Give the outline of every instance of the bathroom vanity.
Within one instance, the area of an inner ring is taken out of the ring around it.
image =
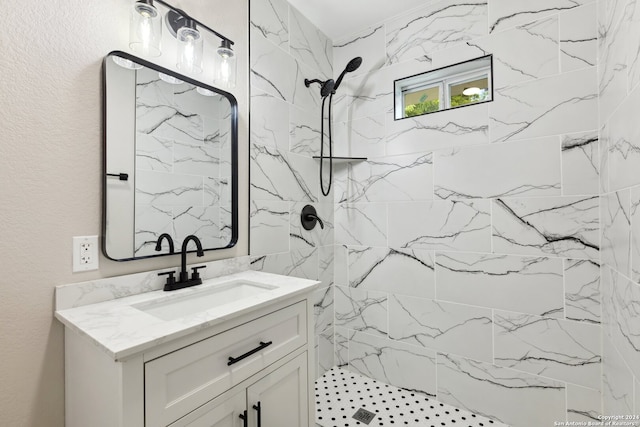
[[[77,307],[56,310],[55,317],[65,325],[66,426],[143,427],[171,426],[260,427],[306,427],[314,425],[313,384],[314,377],[313,308],[309,295],[319,282],[252,271],[247,271],[204,281],[204,285],[172,292],[154,291]]]

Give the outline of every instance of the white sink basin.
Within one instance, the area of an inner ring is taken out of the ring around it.
[[[243,280],[229,282],[179,296],[168,295],[157,300],[132,305],[132,307],[154,316],[160,319],[170,321],[189,315],[191,315],[257,295],[277,288],[277,286],[256,283]]]

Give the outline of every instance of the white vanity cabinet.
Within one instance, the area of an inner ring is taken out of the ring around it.
[[[308,420],[309,408],[308,402],[307,353],[302,353],[294,359],[247,386],[236,387],[188,414],[171,425],[171,427],[228,427],[247,426],[256,427],[260,426],[295,427],[310,425]]]
[[[71,427],[206,427],[308,427],[314,425],[313,367],[314,363],[312,304],[306,296],[297,296],[255,310],[150,348],[116,361],[84,336],[68,328],[65,332],[66,406],[66,426]]]

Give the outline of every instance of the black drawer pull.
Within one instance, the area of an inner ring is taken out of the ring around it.
[[[257,427],[261,427],[261,402],[258,402],[257,405],[253,405],[253,409],[257,411]]]
[[[256,353],[269,346],[274,342],[271,341],[267,342],[263,342],[261,341],[259,346],[252,350],[236,358],[232,357],[227,358],[229,359],[228,366],[230,366]]]
[[[240,413],[239,418],[243,420],[243,427],[248,427],[248,419],[247,412],[246,409],[241,415]]]

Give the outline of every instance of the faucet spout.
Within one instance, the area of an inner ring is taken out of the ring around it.
[[[198,257],[202,257],[204,254],[201,243],[197,236],[193,235],[188,235],[184,240],[182,244],[181,253],[181,269],[179,279],[180,282],[188,282],[189,279],[186,265],[187,251],[188,242],[192,241],[196,244],[196,253]]]
[[[158,239],[155,247],[155,251],[161,251],[162,247],[162,242],[165,238],[168,242],[169,246],[169,253],[172,254],[174,253],[174,244],[173,240],[169,234],[168,233],[164,233],[160,235]]]

